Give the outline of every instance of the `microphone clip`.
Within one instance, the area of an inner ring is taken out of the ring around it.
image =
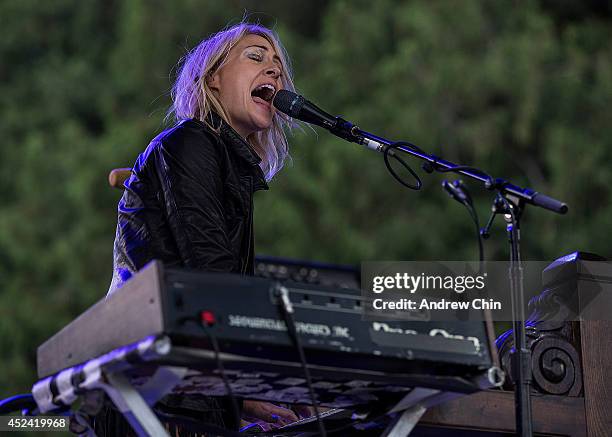
[[[356,133],[360,130],[357,126],[346,120],[336,115],[334,124],[332,127],[328,128],[331,133],[345,140],[359,144],[363,144],[364,137]]]

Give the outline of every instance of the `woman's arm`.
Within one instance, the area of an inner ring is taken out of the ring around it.
[[[240,268],[239,256],[234,252],[228,235],[226,217],[223,205],[224,192],[222,175],[225,171],[224,145],[215,139],[212,133],[207,133],[199,127],[190,126],[190,122],[186,122],[163,137],[155,151],[155,169],[162,188],[162,196],[170,228],[185,266],[196,269],[211,271],[239,272]]]

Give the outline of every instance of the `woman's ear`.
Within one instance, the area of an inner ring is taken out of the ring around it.
[[[214,91],[218,92],[219,90],[219,81],[220,81],[218,72],[215,73],[211,75],[206,75],[206,82],[209,88]]]

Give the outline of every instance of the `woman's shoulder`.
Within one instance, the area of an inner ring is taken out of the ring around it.
[[[181,161],[188,161],[197,160],[212,153],[219,154],[223,154],[223,147],[220,141],[218,134],[204,123],[195,119],[186,119],[181,121],[174,126],[163,131],[153,138],[145,150],[139,156],[135,165],[134,169],[143,169],[147,167],[147,163],[153,160],[158,160],[164,155],[170,156],[175,159]]]
[[[186,119],[181,121],[174,126],[161,132],[152,140],[147,149],[149,153],[156,151],[184,157],[193,157],[200,154],[223,153],[223,146],[220,138],[217,133],[204,123],[196,119]]]
[[[195,145],[208,144],[215,145],[220,143],[219,135],[207,125],[201,121],[196,119],[186,119],[181,121],[174,126],[161,132],[151,141],[160,147],[169,148],[180,148],[187,145],[192,146],[194,142]]]

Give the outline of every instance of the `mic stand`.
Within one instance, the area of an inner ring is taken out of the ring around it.
[[[521,436],[528,437],[533,436],[530,393],[531,387],[531,352],[526,346],[526,338],[524,320],[523,272],[520,253],[520,231],[519,224],[524,206],[528,203],[562,214],[566,213],[568,209],[567,204],[530,189],[516,186],[503,179],[496,179],[477,169],[461,166],[415,149],[396,144],[386,139],[369,133],[338,117],[334,128],[330,130],[335,134],[349,141],[364,145],[372,150],[383,152],[390,147],[417,157],[426,161],[425,168],[441,171],[452,171],[482,182],[488,190],[498,191],[492,210],[492,216],[483,231],[483,236],[487,235],[496,214],[503,213],[511,249],[509,270],[515,349],[511,359],[515,389],[516,432]]]
[[[363,145],[372,150],[383,153],[388,147],[393,147],[391,155],[396,151],[401,151],[425,161],[426,168],[444,172],[451,171],[482,182],[488,190],[496,189],[501,195],[509,195],[527,204],[531,204],[561,214],[567,213],[568,208],[565,203],[528,188],[524,188],[514,185],[503,179],[499,178],[494,179],[483,171],[473,168],[458,165],[422,151],[394,143],[386,139],[362,130],[357,126],[337,116],[333,127],[326,127],[331,133],[348,141]]]
[[[482,238],[488,238],[490,229],[496,215],[503,213],[509,242],[511,247],[509,273],[512,309],[512,319],[514,338],[514,349],[511,354],[512,377],[515,388],[515,416],[516,430],[519,436],[529,437],[533,435],[531,401],[530,397],[532,381],[531,360],[531,351],[527,346],[525,325],[524,298],[524,281],[520,250],[520,220],[524,207],[524,202],[511,196],[498,193],[493,202],[492,213],[486,226],[481,231]]]

